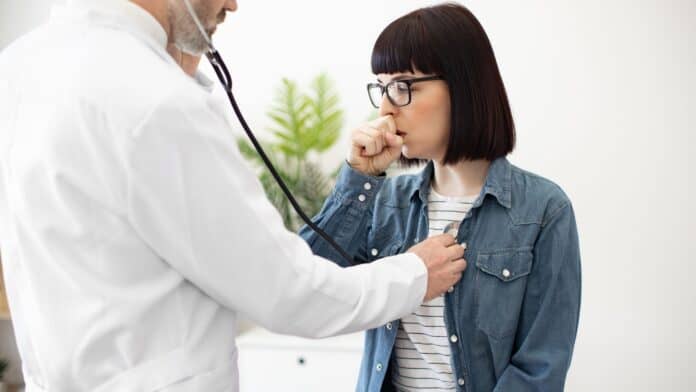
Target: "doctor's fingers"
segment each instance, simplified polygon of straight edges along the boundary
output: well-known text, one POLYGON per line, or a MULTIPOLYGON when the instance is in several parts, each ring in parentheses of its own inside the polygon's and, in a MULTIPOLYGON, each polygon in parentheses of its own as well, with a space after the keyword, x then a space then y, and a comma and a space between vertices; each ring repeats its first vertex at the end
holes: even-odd
POLYGON ((464 273, 462 272, 466 270, 468 264, 467 263, 465 259, 462 258, 455 260, 448 264, 447 269, 453 274, 459 274, 464 273))
POLYGON ((463 257, 466 249, 465 247, 459 244, 452 244, 446 248, 446 253, 448 257, 449 260, 454 260, 459 259, 463 257))
POLYGON ((433 241, 438 243, 446 247, 452 246, 452 245, 456 244, 456 240, 454 236, 450 234, 446 233, 442 234, 441 234, 429 237, 426 241, 433 241))

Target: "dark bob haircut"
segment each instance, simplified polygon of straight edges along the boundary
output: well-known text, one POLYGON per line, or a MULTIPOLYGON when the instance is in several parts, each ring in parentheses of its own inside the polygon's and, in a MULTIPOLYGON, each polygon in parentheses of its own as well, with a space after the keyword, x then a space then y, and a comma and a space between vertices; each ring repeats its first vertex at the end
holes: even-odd
MULTIPOLYGON (((448 85, 451 103, 451 126, 447 150, 443 164, 452 164, 465 160, 485 159, 491 161, 505 156, 513 151, 515 143, 514 123, 506 92, 490 42, 481 24, 467 8, 457 4, 448 3, 419 9, 397 19, 387 26, 377 39, 372 52, 371 65, 373 74, 409 72, 413 73, 417 71, 441 76, 448 85)), ((402 163, 410 165, 421 161, 402 158, 402 163)))

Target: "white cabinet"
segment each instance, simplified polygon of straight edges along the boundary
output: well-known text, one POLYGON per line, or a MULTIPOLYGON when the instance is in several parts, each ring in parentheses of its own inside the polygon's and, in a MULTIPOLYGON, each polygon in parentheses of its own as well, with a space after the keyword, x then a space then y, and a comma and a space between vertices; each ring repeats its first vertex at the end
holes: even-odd
POLYGON ((255 328, 238 337, 240 382, 241 392, 273 392, 277 391, 292 392, 330 392, 354 391, 356 386, 363 346, 363 333, 358 333, 336 337, 315 340, 274 334, 260 328, 255 328))

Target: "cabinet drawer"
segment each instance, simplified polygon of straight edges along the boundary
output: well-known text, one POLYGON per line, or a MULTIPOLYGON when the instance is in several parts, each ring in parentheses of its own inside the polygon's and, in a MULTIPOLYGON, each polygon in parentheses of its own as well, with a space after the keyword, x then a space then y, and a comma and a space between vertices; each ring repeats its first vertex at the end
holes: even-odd
POLYGON ((344 337, 315 340, 277 335, 263 331, 239 338, 239 353, 240 392, 272 392, 276 391, 317 392, 350 392, 354 391, 357 381, 362 353, 362 334, 349 335, 344 337))
POLYGON ((307 392, 346 391, 355 391, 362 352, 338 351, 296 350, 259 348, 257 349, 247 349, 239 353, 240 386, 242 392, 287 391, 307 392))

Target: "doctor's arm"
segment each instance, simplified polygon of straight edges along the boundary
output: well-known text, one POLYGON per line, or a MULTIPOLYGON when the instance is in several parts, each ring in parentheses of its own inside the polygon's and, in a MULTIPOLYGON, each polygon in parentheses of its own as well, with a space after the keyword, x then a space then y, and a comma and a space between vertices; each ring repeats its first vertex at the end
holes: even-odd
POLYGON ((226 123, 201 97, 198 103, 192 97, 183 106, 173 99, 158 106, 133 134, 133 142, 128 154, 129 170, 129 216, 140 235, 160 256, 183 276, 223 306, 241 312, 257 323, 273 331, 313 337, 327 336, 371 328, 409 313, 419 305, 425 295, 428 276, 424 262, 413 253, 381 260, 375 263, 344 269, 313 254, 308 246, 301 238, 285 229, 279 214, 267 199, 260 184, 239 153, 226 123))

